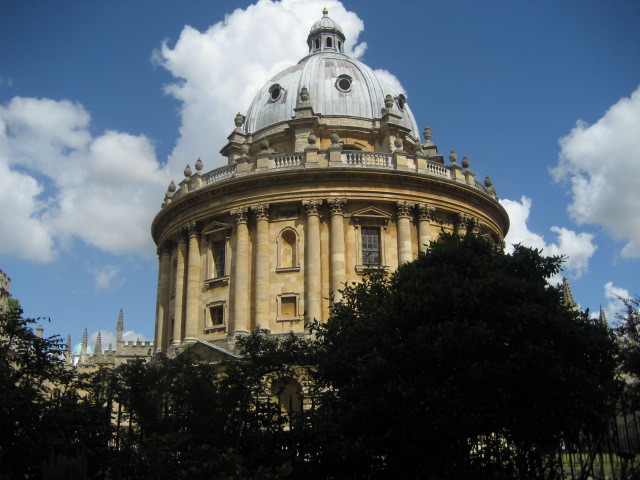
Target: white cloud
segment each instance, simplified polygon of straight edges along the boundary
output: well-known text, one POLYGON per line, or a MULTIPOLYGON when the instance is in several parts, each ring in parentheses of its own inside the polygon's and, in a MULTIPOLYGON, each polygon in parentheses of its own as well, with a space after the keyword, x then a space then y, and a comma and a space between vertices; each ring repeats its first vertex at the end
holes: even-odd
POLYGON ((605 308, 605 312, 607 316, 608 323, 611 325, 618 323, 617 316, 625 311, 625 305, 621 299, 628 299, 632 298, 628 290, 623 288, 614 286, 612 282, 610 281, 604 285, 604 292, 605 296, 608 300, 608 304, 605 308))
POLYGON ((158 208, 168 176, 159 167, 152 144, 146 137, 111 131, 95 137, 90 132, 90 114, 80 105, 68 101, 15 97, 6 105, 0 107, 0 229, 3 233, 0 248, 0 254, 15 254, 21 258, 43 262, 52 261, 61 247, 75 239, 80 239, 104 251, 114 253, 137 252, 152 252, 152 243, 148 231, 149 225, 158 208))
POLYGON ((238 111, 245 113, 255 94, 273 75, 297 62, 308 53, 306 41, 310 26, 322 16, 322 9, 327 6, 330 17, 339 23, 346 37, 345 52, 356 58, 364 54, 366 43, 356 44, 364 23, 352 12, 348 12, 340 2, 333 0, 261 0, 243 10, 237 9, 222 21, 201 32, 191 27, 185 27, 172 49, 166 41, 154 55, 155 61, 166 69, 178 80, 166 86, 166 92, 182 102, 180 136, 169 159, 170 171, 179 178, 185 165, 201 157, 209 170, 226 162, 217 152, 226 144, 226 138, 234 128, 233 119, 238 111))
POLYGON ((112 265, 104 265, 93 270, 94 277, 96 282, 96 286, 101 289, 105 289, 111 287, 113 281, 120 272, 120 268, 116 266, 112 265))
POLYGON ((640 258, 640 189, 637 182, 640 175, 640 87, 628 98, 622 98, 606 112, 604 116, 591 126, 580 120, 568 135, 560 139, 561 150, 558 164, 551 172, 556 181, 566 180, 570 182, 573 200, 567 210, 578 224, 597 224, 605 227, 614 238, 625 242, 621 252, 622 256, 630 258, 640 258))
MULTIPOLYGON (((542 250, 544 255, 553 256, 565 256, 563 271, 569 272, 571 276, 578 278, 587 272, 589 260, 598 248, 593 242, 593 235, 586 233, 577 233, 563 227, 552 226, 550 230, 556 235, 556 243, 547 243, 542 235, 530 231, 527 224, 533 200, 524 196, 518 201, 504 199, 500 200, 501 205, 506 209, 510 219, 510 228, 505 241, 508 247, 515 244, 521 244, 525 246, 542 250)), ((562 277, 558 276, 551 279, 554 284, 558 282, 562 277)))

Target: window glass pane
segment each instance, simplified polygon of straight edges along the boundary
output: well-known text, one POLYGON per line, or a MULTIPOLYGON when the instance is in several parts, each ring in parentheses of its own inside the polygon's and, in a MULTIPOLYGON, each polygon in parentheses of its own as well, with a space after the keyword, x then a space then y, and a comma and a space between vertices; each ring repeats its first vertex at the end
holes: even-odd
POLYGON ((224 310, 223 306, 219 305, 221 306, 216 306, 210 307, 210 310, 211 322, 213 326, 222 325, 224 324, 224 310))
POLYGON ((213 247, 214 269, 214 273, 213 271, 215 277, 221 277, 225 275, 225 244, 224 240, 219 242, 214 242, 213 247))
POLYGON ((366 265, 380 265, 380 232, 378 228, 362 228, 362 262, 366 265))

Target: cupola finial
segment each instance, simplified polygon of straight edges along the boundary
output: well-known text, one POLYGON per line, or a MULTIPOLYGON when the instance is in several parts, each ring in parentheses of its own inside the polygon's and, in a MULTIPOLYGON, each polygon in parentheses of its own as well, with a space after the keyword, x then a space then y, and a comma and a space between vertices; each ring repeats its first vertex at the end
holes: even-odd
POLYGON ((323 9, 322 14, 323 12, 323 16, 328 16, 328 8, 327 10, 326 5, 323 9))

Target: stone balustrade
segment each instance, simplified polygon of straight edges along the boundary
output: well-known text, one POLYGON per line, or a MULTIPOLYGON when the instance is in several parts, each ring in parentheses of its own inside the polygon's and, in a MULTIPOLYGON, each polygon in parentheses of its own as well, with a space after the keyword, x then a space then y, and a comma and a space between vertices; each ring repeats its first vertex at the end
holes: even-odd
MULTIPOLYGON (((240 175, 251 174, 261 174, 268 170, 298 169, 326 167, 364 168, 407 171, 422 175, 444 178, 467 185, 497 199, 493 188, 489 189, 475 178, 473 173, 456 165, 446 165, 440 162, 429 160, 429 157, 420 157, 406 154, 360 151, 340 151, 338 163, 329 162, 329 151, 316 150, 312 152, 268 155, 268 168, 255 169, 255 159, 245 159, 247 166, 240 170, 236 164, 226 165, 201 175, 201 185, 205 186, 225 181, 240 175), (452 173, 453 168, 463 172, 463 175, 452 173)), ((172 196, 173 201, 186 193, 184 192, 198 190, 198 186, 191 182, 191 187, 187 189, 179 188, 172 196)))

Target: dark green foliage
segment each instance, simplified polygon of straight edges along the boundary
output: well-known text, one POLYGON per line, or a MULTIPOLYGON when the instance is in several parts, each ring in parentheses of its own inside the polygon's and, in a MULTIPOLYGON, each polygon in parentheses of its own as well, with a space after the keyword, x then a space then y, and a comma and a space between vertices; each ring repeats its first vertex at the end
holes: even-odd
POLYGON ((335 305, 331 320, 319 328, 320 344, 318 380, 330 390, 322 412, 327 423, 341 425, 341 429, 327 429, 321 461, 328 463, 327 471, 342 471, 345 478, 549 478, 548 455, 556 451, 561 436, 570 438, 586 431, 600 433, 610 415, 619 386, 614 379, 616 345, 607 329, 564 306, 559 288, 548 286, 546 278, 558 271, 561 259, 543 257, 536 251, 518 246, 511 256, 497 251, 493 245, 471 235, 463 237, 444 235, 414 262, 402 266, 390 279, 375 275, 360 284, 345 288, 343 301, 335 305))
POLYGON ((640 297, 636 297, 631 299, 620 299, 624 302, 625 309, 624 313, 620 313, 617 317, 619 321, 616 331, 619 337, 622 346, 621 351, 621 366, 624 373, 636 379, 640 379, 640 297))
POLYGON ((21 478, 47 478, 47 473, 52 467, 51 463, 45 464, 44 473, 42 467, 49 459, 69 453, 75 457, 80 444, 78 433, 80 415, 78 410, 76 392, 70 387, 74 376, 64 365, 61 359, 62 344, 58 338, 38 338, 31 327, 37 320, 22 318, 22 310, 17 302, 11 300, 9 310, 0 313, 0 432, 0 478, 12 479, 21 478))
POLYGON ((327 324, 314 326, 313 337, 273 336, 257 330, 236 343, 243 360, 214 364, 203 363, 189 347, 173 358, 157 354, 150 363, 134 362, 76 377, 59 360, 59 341, 36 338, 18 313, 2 317, 1 409, 0 478, 183 479, 267 480, 272 479, 546 479, 561 478, 553 462, 561 439, 598 438, 611 418, 622 386, 615 379, 616 359, 624 358, 607 328, 564 306, 560 289, 548 285, 546 279, 559 270, 560 259, 542 257, 537 251, 520 247, 507 256, 476 236, 443 236, 424 254, 389 277, 375 274, 345 289, 327 324), (291 394, 290 385, 304 394, 291 394))

